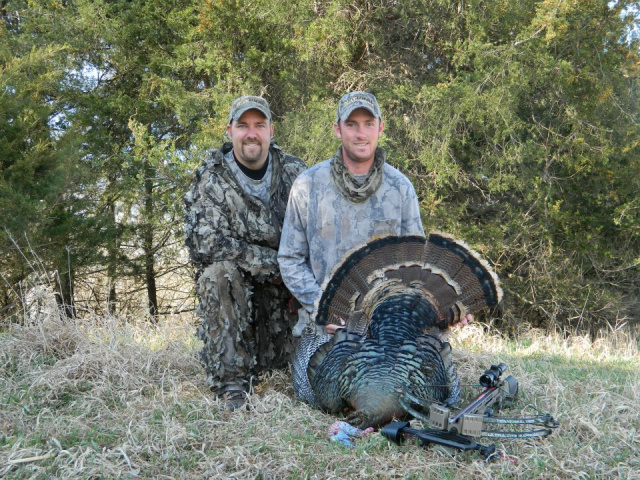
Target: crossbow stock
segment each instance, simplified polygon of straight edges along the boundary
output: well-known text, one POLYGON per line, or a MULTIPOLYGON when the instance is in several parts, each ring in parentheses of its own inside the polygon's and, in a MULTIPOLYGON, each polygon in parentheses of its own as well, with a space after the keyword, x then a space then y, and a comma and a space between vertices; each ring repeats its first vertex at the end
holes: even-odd
POLYGON ((411 415, 430 427, 426 429, 412 429, 408 421, 398 421, 390 423, 381 430, 382 435, 399 444, 404 440, 405 436, 414 436, 418 438, 421 446, 436 444, 464 451, 475 450, 488 459, 495 453, 495 444, 483 445, 476 442, 472 437, 504 438, 523 438, 546 437, 560 424, 549 414, 545 414, 519 418, 513 418, 494 416, 494 412, 514 401, 518 393, 519 382, 511 375, 501 380, 502 375, 508 367, 503 363, 492 366, 481 375, 479 382, 486 389, 460 410, 454 410, 448 402, 441 404, 434 403, 416 396, 408 390, 404 391, 400 401, 404 409, 411 415), (424 409, 428 409, 429 415, 424 413, 424 409), (509 430, 498 430, 507 426, 509 430))

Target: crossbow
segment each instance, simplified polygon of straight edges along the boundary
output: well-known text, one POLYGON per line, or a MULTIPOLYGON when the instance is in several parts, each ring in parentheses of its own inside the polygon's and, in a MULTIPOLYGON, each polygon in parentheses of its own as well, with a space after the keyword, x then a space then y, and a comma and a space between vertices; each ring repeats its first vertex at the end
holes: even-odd
POLYGON ((529 417, 513 418, 494 416, 495 411, 514 401, 518 393, 519 383, 511 374, 504 379, 500 378, 507 368, 506 364, 493 365, 481 375, 479 382, 485 390, 465 406, 459 409, 454 409, 451 403, 438 404, 418 397, 405 388, 400 400, 404 410, 430 428, 416 429, 410 427, 410 423, 406 421, 392 422, 381 429, 382 435, 399 444, 408 436, 418 437, 421 446, 436 444, 464 451, 477 451, 488 460, 495 452, 495 444, 485 445, 479 443, 472 437, 505 438, 523 438, 546 437, 560 425, 549 413, 529 417), (430 414, 424 413, 427 408, 430 414))

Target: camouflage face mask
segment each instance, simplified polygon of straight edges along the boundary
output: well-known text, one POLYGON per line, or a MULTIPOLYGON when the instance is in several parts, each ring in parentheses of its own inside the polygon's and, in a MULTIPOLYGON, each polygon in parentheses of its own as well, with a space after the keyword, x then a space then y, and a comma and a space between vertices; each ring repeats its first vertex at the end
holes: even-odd
POLYGON ((360 203, 364 201, 377 191, 382 182, 383 168, 386 156, 385 151, 379 147, 376 149, 374 162, 368 175, 362 183, 358 182, 349 172, 342 157, 342 148, 340 147, 334 156, 331 161, 331 177, 334 184, 342 196, 346 199, 354 203, 360 203))

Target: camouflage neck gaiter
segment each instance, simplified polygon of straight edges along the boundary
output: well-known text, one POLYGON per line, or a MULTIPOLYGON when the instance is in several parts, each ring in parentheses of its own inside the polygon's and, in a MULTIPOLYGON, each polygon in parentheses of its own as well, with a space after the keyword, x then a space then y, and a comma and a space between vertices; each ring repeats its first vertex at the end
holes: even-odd
POLYGON ((361 203, 371 196, 378 189, 382 182, 383 168, 386 156, 385 152, 382 148, 378 147, 375 153, 374 162, 368 175, 362 183, 359 183, 349 172, 342 157, 342 148, 340 147, 334 156, 331 161, 331 177, 334 184, 342 196, 354 203, 361 203))

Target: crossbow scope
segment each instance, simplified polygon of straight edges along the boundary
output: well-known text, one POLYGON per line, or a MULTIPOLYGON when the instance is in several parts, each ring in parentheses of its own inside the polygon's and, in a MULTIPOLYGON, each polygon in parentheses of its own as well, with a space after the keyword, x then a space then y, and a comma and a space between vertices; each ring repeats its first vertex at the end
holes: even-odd
POLYGON ((501 363, 497 365, 493 365, 482 374, 479 380, 480 385, 484 387, 489 388, 496 387, 500 382, 500 376, 506 371, 507 367, 506 363, 501 363))

